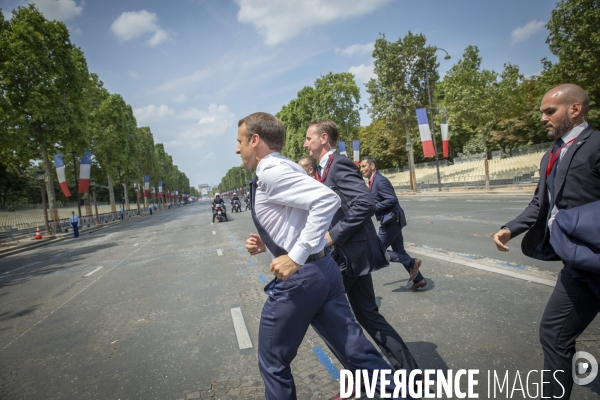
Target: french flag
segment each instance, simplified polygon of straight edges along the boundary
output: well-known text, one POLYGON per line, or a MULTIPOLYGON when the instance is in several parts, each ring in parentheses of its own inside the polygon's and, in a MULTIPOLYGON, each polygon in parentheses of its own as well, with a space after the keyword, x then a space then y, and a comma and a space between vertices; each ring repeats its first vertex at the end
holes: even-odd
POLYGON ((360 161, 360 141, 358 140, 354 140, 353 143, 353 153, 354 163, 358 168, 360 161))
POLYGON ((424 155, 424 157, 434 157, 435 153, 432 138, 430 129, 427 118, 427 113, 425 108, 416 109, 417 118, 419 129, 424 155))
POLYGON ((449 157, 449 134, 448 123, 443 123, 439 126, 441 126, 441 130, 443 149, 443 157, 449 157))
POLYGON ((347 153, 345 143, 343 141, 339 141, 341 142, 338 142, 338 146, 340 151, 340 154, 346 156, 347 158, 347 153))
POLYGON ((65 168, 62 152, 54 155, 54 160, 56 168, 58 180, 61 188, 65 197, 70 197, 71 195, 66 181, 65 168))
POLYGON ((92 152, 93 151, 89 150, 84 152, 84 156, 80 160, 80 177, 78 191, 81 194, 87 193, 89 189, 89 185, 91 168, 91 162, 92 152))
POLYGON ((148 197, 150 181, 150 177, 149 175, 145 175, 144 178, 144 197, 148 197))

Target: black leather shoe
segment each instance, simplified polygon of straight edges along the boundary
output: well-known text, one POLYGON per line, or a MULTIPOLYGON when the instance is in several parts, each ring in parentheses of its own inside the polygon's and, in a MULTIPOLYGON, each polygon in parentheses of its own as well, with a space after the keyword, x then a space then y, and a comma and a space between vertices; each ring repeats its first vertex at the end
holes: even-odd
POLYGON ((409 282, 415 281, 414 280, 418 274, 419 269, 422 263, 422 262, 420 259, 416 258, 412 269, 411 267, 409 270, 410 273, 409 280, 409 282))
POLYGON ((410 287, 406 287, 406 290, 413 291, 415 291, 421 288, 423 288, 427 286, 427 282, 425 278, 424 279, 416 283, 412 283, 414 284, 410 287))

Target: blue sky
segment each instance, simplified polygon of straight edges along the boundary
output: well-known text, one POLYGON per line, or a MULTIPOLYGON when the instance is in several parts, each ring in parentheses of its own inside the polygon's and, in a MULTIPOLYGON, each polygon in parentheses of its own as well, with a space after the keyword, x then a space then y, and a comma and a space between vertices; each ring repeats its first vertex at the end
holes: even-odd
MULTIPOLYGON (((119 93, 133 108, 139 126, 150 126, 156 141, 164 143, 167 151, 194 186, 202 183, 217 184, 229 168, 241 164, 235 152, 238 120, 253 112, 264 111, 274 114, 295 97, 298 91, 328 72, 353 72, 362 92, 361 103, 369 103, 364 84, 372 75, 371 44, 383 33, 392 42, 410 31, 424 34, 430 44, 447 50, 453 58, 447 62, 439 56, 441 76, 459 59, 467 45, 479 46, 484 68, 501 71, 504 63, 515 63, 527 77, 542 70, 540 59, 554 59, 545 42, 547 35, 546 24, 556 3, 552 0, 506 0, 499 2, 472 0, 208 0, 135 1, 127 0, 38 0, 34 2, 47 18, 65 21, 70 30, 72 41, 84 51, 90 72, 97 73, 110 93, 119 93)), ((7 18, 11 10, 29 2, 16 0, 0 0, 0 7, 7 18)), ((367 113, 362 113, 362 125, 370 123, 367 113)))

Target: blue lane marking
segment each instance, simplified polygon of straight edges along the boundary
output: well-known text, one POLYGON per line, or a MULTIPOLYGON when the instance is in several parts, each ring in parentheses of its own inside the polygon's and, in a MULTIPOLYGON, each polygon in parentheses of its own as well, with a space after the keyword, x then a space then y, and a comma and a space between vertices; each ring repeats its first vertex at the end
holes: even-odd
POLYGON ((456 255, 464 258, 471 259, 476 259, 476 257, 469 255, 464 254, 456 253, 456 255))
POLYGON ((248 260, 248 264, 250 265, 254 265, 254 262, 252 260, 248 260))
POLYGON ((507 262, 495 262, 499 265, 507 267, 521 270, 525 270, 525 268, 519 265, 507 262))
POLYGON ((261 274, 260 276, 259 274, 259 279, 264 283, 268 283, 268 280, 261 274))
POLYGON ((340 380, 340 372, 325 353, 322 348, 318 347, 313 347, 313 351, 319 360, 324 366, 334 380, 340 380))

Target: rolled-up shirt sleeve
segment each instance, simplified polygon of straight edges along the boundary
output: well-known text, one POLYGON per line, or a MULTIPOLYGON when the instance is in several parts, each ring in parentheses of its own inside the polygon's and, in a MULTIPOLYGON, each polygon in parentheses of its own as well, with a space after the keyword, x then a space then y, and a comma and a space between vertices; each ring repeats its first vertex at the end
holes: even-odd
POLYGON ((308 211, 306 219, 303 214, 297 218, 291 215, 289 219, 294 230, 300 231, 300 235, 293 246, 288 252, 288 256, 295 262, 302 265, 310 255, 323 248, 326 242, 324 236, 329 228, 334 215, 341 203, 340 199, 333 191, 302 172, 296 171, 291 168, 273 165, 266 168, 260 172, 261 187, 265 192, 270 202, 288 207, 308 211))

